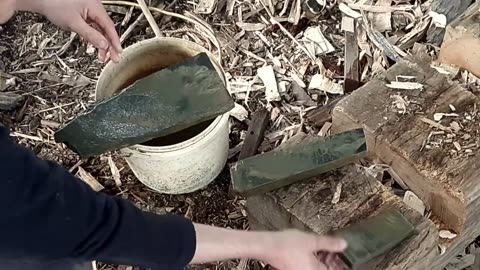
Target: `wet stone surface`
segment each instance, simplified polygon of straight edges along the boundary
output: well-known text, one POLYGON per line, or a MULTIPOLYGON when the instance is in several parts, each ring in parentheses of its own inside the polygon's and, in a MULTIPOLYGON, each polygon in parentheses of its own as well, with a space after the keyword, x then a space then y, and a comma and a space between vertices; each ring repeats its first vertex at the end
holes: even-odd
POLYGON ((233 182, 233 189, 237 192, 246 195, 252 195, 261 193, 285 186, 304 179, 308 179, 319 174, 336 169, 359 159, 366 153, 367 147, 363 130, 360 129, 346 132, 329 137, 310 137, 300 143, 291 145, 269 152, 239 161, 231 167, 231 171, 233 182))
POLYGON ((95 108, 73 120, 55 134, 56 141, 64 143, 82 156, 92 156, 140 143, 177 132, 199 123, 212 119, 232 109, 234 104, 215 68, 206 54, 201 53, 184 63, 164 69, 136 82, 116 96, 100 102, 95 108))

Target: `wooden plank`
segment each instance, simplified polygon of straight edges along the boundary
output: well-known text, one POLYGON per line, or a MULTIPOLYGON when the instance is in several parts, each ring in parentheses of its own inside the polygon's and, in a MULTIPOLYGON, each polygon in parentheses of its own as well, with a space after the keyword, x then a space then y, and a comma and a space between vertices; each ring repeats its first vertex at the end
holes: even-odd
POLYGON ((387 191, 379 182, 367 176, 354 165, 350 165, 331 173, 325 174, 313 178, 309 181, 300 183, 261 195, 247 198, 247 209, 251 228, 256 229, 278 230, 292 228, 323 234, 336 230, 365 219, 377 215, 381 212, 396 209, 402 213, 414 226, 418 234, 404 242, 400 246, 358 269, 378 270, 421 269, 437 269, 429 267, 437 254, 438 232, 433 223, 405 205, 400 198, 387 191), (340 199, 336 204, 332 202, 334 191, 339 183, 343 183, 340 199))
POLYGON ((439 228, 455 231, 459 236, 453 240, 443 243, 447 248, 446 253, 439 259, 435 261, 435 266, 428 269, 442 269, 450 259, 458 254, 480 234, 480 225, 478 219, 480 212, 480 187, 477 183, 480 176, 478 169, 480 165, 480 151, 471 148, 468 152, 456 149, 454 142, 458 140, 465 147, 479 132, 480 124, 475 109, 480 103, 477 97, 435 70, 425 65, 420 66, 407 62, 400 62, 387 71, 384 78, 379 78, 371 81, 337 104, 332 114, 333 122, 333 132, 342 132, 346 130, 364 127, 370 151, 393 169, 412 191, 420 197, 432 211, 439 228), (403 90, 395 91, 384 86, 387 82, 396 80, 399 75, 416 76, 417 82, 423 85, 423 90, 403 90), (392 96, 397 94, 409 102, 406 113, 400 114, 392 104, 392 96), (434 122, 434 115, 438 113, 450 113, 453 106, 459 116, 434 122), (462 124, 461 131, 456 132, 450 126, 453 122, 462 124), (424 119, 430 119, 437 127, 432 127, 424 119), (462 117, 471 114, 469 121, 462 117), (438 133, 440 125, 446 129, 438 133), (470 137, 465 143, 460 139, 470 137), (438 146, 432 146, 432 139, 438 146), (440 140, 444 144, 437 144, 440 140))
POLYGON ((307 121, 311 124, 319 128, 323 127, 323 125, 327 122, 331 122, 332 120, 331 112, 335 106, 340 100, 342 98, 337 98, 336 100, 332 101, 328 104, 313 110, 307 112, 306 117, 307 121))
POLYGON ((245 137, 244 143, 238 159, 240 160, 256 155, 258 148, 262 142, 264 138, 264 134, 269 120, 270 112, 265 108, 255 112, 253 116, 245 137))
POLYGON ((349 29, 354 30, 352 31, 345 29, 345 58, 344 71, 345 77, 344 88, 344 92, 347 93, 351 92, 355 90, 359 87, 360 83, 359 60, 359 51, 357 39, 357 35, 356 31, 357 23, 355 19, 347 17, 343 17, 342 25, 347 24, 349 29))

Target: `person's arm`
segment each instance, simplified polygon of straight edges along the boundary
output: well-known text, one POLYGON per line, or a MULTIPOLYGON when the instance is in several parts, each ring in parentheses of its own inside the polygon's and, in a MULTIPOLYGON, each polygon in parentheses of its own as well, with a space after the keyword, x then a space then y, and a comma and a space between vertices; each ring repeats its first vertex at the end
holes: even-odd
POLYGON ((48 260, 59 260, 67 258, 82 260, 96 260, 104 262, 154 268, 181 269, 190 263, 195 264, 229 259, 246 258, 261 260, 269 263, 281 270, 316 270, 325 269, 325 263, 314 256, 315 252, 341 252, 347 245, 341 240, 322 237, 296 231, 274 232, 246 232, 196 224, 180 216, 161 216, 142 211, 126 200, 95 192, 87 185, 57 164, 39 159, 30 150, 12 142, 6 129, 0 126, 0 170, 2 174, 0 181, 0 233, 0 257, 48 260))
POLYGON ((194 254, 196 247, 195 229, 191 221, 179 216, 161 216, 141 211, 128 201, 95 192, 80 180, 71 175, 66 169, 52 162, 42 160, 36 157, 33 152, 11 141, 5 128, 0 127, 0 170, 2 174, 0 178, 0 257, 52 260, 71 258, 83 260, 95 260, 111 263, 132 265, 152 268, 161 267, 168 269, 180 269, 188 265, 194 254))
POLYGON ((306 233, 295 230, 290 230, 274 232, 256 231, 242 231, 217 228, 205 225, 195 224, 197 239, 197 247, 196 252, 192 261, 193 264, 224 260, 233 259, 255 259, 268 263, 277 269, 282 270, 326 270, 327 268, 331 270, 343 269, 342 264, 335 254, 344 251, 347 245, 344 240, 306 233))

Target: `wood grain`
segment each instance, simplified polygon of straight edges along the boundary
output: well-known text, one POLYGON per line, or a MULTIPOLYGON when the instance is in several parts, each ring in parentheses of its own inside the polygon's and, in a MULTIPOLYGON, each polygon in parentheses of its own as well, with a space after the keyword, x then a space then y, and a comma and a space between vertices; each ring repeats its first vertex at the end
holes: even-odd
MULTIPOLYGON (((475 104, 480 105, 477 97, 457 84, 425 65, 420 66, 406 62, 400 62, 387 71, 384 77, 371 81, 337 104, 332 114, 333 122, 332 132, 339 132, 360 127, 365 128, 371 156, 375 155, 390 166, 405 182, 411 190, 421 198, 433 212, 437 225, 455 231, 461 235, 447 244, 447 253, 434 262, 439 267, 443 267, 449 259, 455 256, 480 234, 480 223, 478 219, 480 212, 480 186, 478 185, 480 161, 480 152, 474 152, 471 157, 454 158, 449 155, 445 145, 439 148, 424 149, 424 142, 433 130, 431 126, 420 119, 424 118, 433 119, 433 113, 449 112, 449 105, 453 105, 460 115, 471 110, 475 104), (424 90, 404 90, 399 94, 414 102, 412 111, 403 115, 396 113, 390 97, 396 93, 386 87, 386 82, 394 80, 397 75, 417 76, 417 82, 424 84, 424 90)), ((480 123, 472 123, 478 127, 480 123)))

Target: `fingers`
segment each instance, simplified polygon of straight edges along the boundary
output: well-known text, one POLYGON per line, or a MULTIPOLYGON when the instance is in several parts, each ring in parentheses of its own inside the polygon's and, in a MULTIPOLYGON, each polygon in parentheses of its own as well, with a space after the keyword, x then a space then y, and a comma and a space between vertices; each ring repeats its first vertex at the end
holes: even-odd
POLYGON ((102 33, 95 29, 84 21, 82 18, 78 18, 78 20, 76 23, 72 24, 71 30, 77 33, 89 42, 99 50, 105 51, 105 52, 109 50, 109 43, 102 33))
POLYGON ((345 240, 336 238, 328 237, 316 237, 314 245, 316 251, 326 251, 336 253, 344 251, 347 247, 347 244, 345 240))
POLYGON ((122 48, 121 44, 120 39, 116 30, 113 22, 103 7, 101 2, 97 2, 98 7, 91 9, 89 15, 90 19, 100 27, 108 40, 110 41, 111 46, 113 50, 117 55, 122 52, 122 48))
POLYGON ((327 266, 324 264, 322 259, 317 257, 318 256, 312 255, 310 258, 310 267, 307 269, 316 270, 328 270, 327 266))

